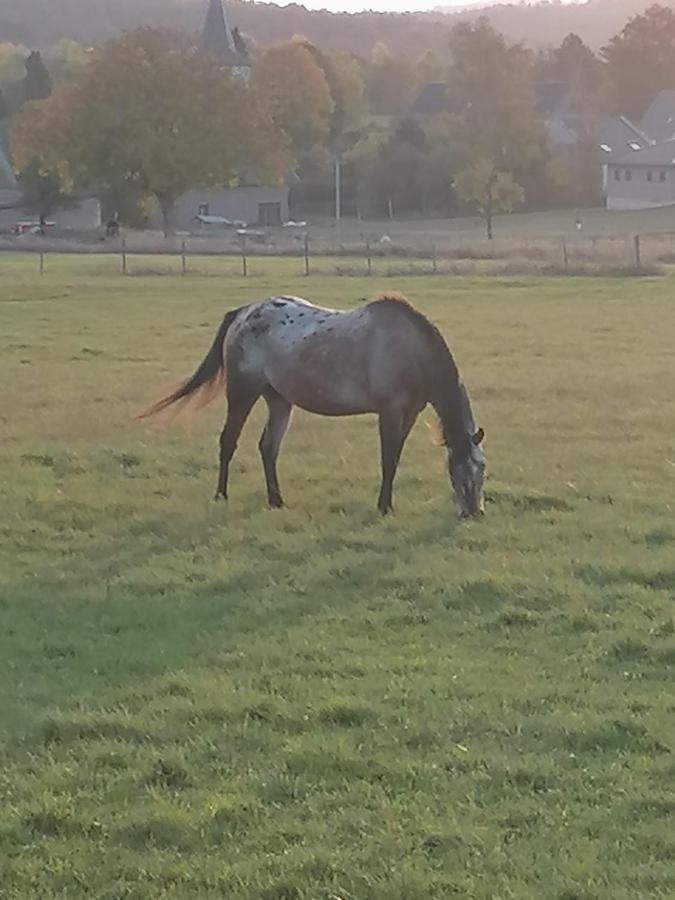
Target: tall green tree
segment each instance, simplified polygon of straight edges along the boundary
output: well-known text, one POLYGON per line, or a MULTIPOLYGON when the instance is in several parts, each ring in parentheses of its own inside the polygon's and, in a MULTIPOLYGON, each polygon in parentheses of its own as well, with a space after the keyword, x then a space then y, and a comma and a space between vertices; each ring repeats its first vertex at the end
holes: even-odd
POLYGON ((417 89, 417 80, 414 66, 406 56, 392 52, 386 44, 378 42, 373 48, 368 69, 368 93, 370 109, 373 114, 383 116, 403 116, 409 111, 417 89))
POLYGON ((449 99, 456 139, 462 146, 466 162, 481 158, 489 160, 499 172, 511 173, 516 181, 529 192, 536 193, 545 177, 546 165, 551 154, 543 122, 537 114, 534 87, 534 55, 520 44, 509 45, 501 34, 495 31, 485 17, 474 23, 461 23, 453 29, 450 40, 451 62, 449 69, 449 99))
POLYGON ((295 161, 299 163, 321 159, 325 153, 333 123, 334 103, 325 73, 316 60, 316 54, 298 40, 268 48, 253 67, 252 84, 259 101, 267 110, 271 120, 289 139, 295 161))
POLYGON ((650 7, 644 13, 632 17, 619 34, 612 38, 608 45, 603 48, 602 54, 607 63, 607 76, 610 101, 614 112, 636 118, 641 116, 658 91, 675 86, 675 13, 671 8, 656 4, 650 7))

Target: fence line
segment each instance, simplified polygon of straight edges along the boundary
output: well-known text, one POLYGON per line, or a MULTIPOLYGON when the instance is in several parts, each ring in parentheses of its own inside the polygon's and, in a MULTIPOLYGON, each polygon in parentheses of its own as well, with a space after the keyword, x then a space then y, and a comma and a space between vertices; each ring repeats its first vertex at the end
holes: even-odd
POLYGON ((168 272, 139 271, 137 262, 162 259, 176 259, 176 269, 183 276, 204 274, 203 268, 215 269, 215 261, 231 259, 238 253, 241 263, 241 278, 255 275, 263 260, 286 262, 289 275, 293 270, 292 260, 298 259, 297 275, 334 274, 349 276, 439 274, 658 274, 658 264, 675 264, 675 235, 654 235, 636 234, 629 237, 590 237, 570 241, 565 236, 525 240, 509 237, 478 241, 469 240, 441 245, 434 239, 425 244, 417 235, 417 246, 381 239, 374 244, 370 235, 332 249, 307 231, 294 242, 284 247, 268 247, 249 242, 246 235, 240 236, 237 247, 223 247, 218 253, 184 237, 176 246, 149 249, 139 246, 132 248, 124 237, 115 248, 55 243, 18 246, 0 241, 0 272, 2 267, 2 254, 38 254, 40 276, 47 276, 56 270, 46 262, 48 256, 58 257, 80 255, 102 259, 115 253, 119 256, 121 275, 164 274, 168 272))

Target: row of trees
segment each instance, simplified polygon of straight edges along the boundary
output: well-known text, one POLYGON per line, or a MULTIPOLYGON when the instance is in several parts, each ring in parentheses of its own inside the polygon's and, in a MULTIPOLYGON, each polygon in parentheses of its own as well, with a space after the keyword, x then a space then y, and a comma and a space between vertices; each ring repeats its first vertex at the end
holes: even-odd
MULTIPOLYGON (((136 221, 150 197, 159 205, 168 230, 172 208, 179 195, 196 186, 218 187, 239 182, 281 179, 292 168, 301 176, 295 199, 306 208, 313 203, 326 203, 332 192, 335 159, 343 160, 345 206, 358 213, 446 211, 464 204, 479 210, 489 222, 493 213, 527 203, 533 206, 590 203, 599 189, 599 165, 593 141, 593 124, 602 113, 616 111, 638 116, 660 88, 675 87, 675 14, 658 5, 631 20, 598 57, 576 36, 570 35, 559 48, 539 54, 505 40, 485 19, 451 29, 446 56, 429 51, 414 63, 377 44, 367 62, 342 51, 325 52, 301 37, 253 54, 252 78, 245 85, 185 35, 143 27, 89 50, 61 44, 61 64, 53 83, 38 54, 30 57, 22 80, 14 79, 13 156, 28 192, 43 209, 84 190, 94 191, 130 222, 136 221), (580 141, 573 154, 562 154, 552 145, 538 105, 537 84, 560 81, 569 87, 580 141), (420 85, 440 80, 448 85, 445 111, 431 118, 410 115, 420 85)), ((0 44, 0 85, 10 55, 0 44)))

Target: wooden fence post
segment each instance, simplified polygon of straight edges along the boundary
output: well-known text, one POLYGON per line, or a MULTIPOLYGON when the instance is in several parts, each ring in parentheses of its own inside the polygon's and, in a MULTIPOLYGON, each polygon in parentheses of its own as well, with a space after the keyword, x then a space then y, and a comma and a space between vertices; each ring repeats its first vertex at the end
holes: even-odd
POLYGON ((44 276, 44 271, 45 255, 43 251, 40 251, 39 258, 39 266, 40 276, 44 276))
POLYGON ((561 240, 564 269, 567 273, 569 266, 568 252, 565 238, 564 235, 561 240))
POLYGON ((367 270, 368 277, 372 275, 372 256, 371 249, 370 240, 368 237, 366 240, 367 270))
POLYGON ((247 277, 248 272, 247 269, 247 264, 246 247, 247 237, 245 233, 242 237, 241 249, 242 259, 242 271, 243 277, 247 277))
POLYGON ((122 274, 125 275, 127 274, 127 264, 126 243, 126 239, 123 238, 121 244, 121 252, 122 270, 122 274))
POLYGON ((641 267, 640 235, 635 233, 634 240, 635 264, 636 269, 639 271, 641 267))
POLYGON ((432 271, 435 275, 437 272, 437 252, 435 242, 432 245, 432 271))
POLYGON ((308 232, 304 232, 304 273, 306 277, 310 275, 310 269, 309 246, 309 239, 308 232))
POLYGON ((187 271, 186 248, 186 241, 182 239, 181 250, 181 273, 184 277, 187 271))

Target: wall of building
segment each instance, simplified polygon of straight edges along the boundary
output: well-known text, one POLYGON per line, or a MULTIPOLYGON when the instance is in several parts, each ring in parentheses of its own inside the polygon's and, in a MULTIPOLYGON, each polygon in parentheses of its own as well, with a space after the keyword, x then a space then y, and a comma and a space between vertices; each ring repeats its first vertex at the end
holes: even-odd
POLYGON ((675 204, 675 167, 632 165, 612 165, 607 166, 606 203, 608 209, 641 209, 675 204), (665 172, 665 181, 660 180, 661 172, 665 172), (626 177, 626 172, 630 172, 630 181, 626 177), (651 172, 651 182, 647 176, 651 172), (618 181, 615 172, 619 175, 618 181))
MULTIPOLYGON (((176 205, 172 219, 173 228, 183 231, 195 231, 200 227, 196 219, 202 205, 208 205, 208 215, 223 217, 232 221, 241 221, 251 225, 258 224, 259 205, 263 203, 280 203, 281 222, 288 220, 288 188, 251 186, 226 189, 221 191, 195 190, 188 192, 180 198, 176 205)), ((151 216, 151 227, 162 228, 161 215, 157 209, 151 216)))

